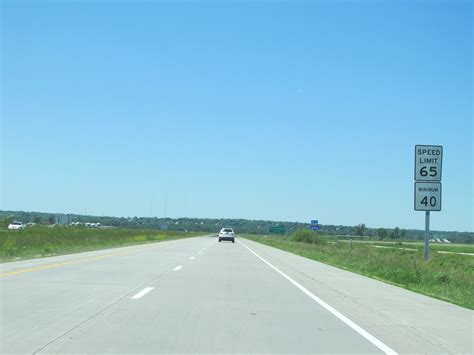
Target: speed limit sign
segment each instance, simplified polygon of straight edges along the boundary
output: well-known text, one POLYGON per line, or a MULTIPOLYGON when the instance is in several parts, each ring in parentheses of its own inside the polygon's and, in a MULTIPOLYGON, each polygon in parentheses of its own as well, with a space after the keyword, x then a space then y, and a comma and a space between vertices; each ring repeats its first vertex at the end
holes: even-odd
POLYGON ((443 147, 436 145, 415 145, 415 181, 441 181, 442 164, 443 154, 443 147))
POLYGON ((414 209, 417 211, 425 211, 425 253, 424 257, 426 261, 429 259, 429 237, 430 215, 430 211, 441 211, 441 180, 443 151, 443 147, 438 145, 415 145, 415 167, 414 176, 415 180, 414 209))

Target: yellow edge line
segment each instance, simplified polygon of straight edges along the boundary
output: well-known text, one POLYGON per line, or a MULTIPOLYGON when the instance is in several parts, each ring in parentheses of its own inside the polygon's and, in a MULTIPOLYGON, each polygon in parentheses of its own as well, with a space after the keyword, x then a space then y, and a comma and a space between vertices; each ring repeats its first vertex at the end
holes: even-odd
POLYGON ((118 255, 127 254, 135 251, 139 251, 148 248, 142 248, 137 250, 120 252, 103 255, 99 256, 82 258, 70 261, 59 263, 47 265, 31 268, 18 270, 10 272, 0 274, 0 277, 3 277, 18 274, 36 271, 53 268, 65 265, 73 264, 78 263, 84 261, 96 260, 118 255))
POLYGON ((65 262, 47 265, 37 267, 33 268, 23 269, 5 273, 0 274, 0 277, 3 277, 18 274, 48 269, 54 268, 60 266, 78 263, 83 261, 87 261, 92 260, 101 259, 113 256, 127 254, 139 251, 161 246, 161 243, 152 243, 156 245, 151 245, 148 247, 137 248, 137 249, 126 251, 114 253, 92 257, 88 257, 69 261, 65 262))

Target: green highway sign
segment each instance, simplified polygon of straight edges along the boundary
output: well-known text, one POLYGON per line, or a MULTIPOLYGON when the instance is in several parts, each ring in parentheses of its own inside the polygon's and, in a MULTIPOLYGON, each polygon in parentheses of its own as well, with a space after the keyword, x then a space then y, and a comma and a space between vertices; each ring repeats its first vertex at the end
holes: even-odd
POLYGON ((281 235, 285 234, 286 230, 284 226, 280 225, 276 225, 278 226, 270 226, 269 229, 269 234, 277 235, 281 235))

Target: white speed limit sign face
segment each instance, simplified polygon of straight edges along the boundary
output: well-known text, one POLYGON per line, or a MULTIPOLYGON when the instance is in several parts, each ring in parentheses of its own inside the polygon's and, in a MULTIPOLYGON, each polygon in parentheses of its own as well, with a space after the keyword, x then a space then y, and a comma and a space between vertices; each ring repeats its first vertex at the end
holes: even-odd
POLYGON ((442 164, 443 152, 443 147, 435 145, 415 145, 415 181, 441 181, 442 164))
POLYGON ((441 183, 437 182, 415 182, 415 207, 414 205, 416 211, 441 211, 441 183))

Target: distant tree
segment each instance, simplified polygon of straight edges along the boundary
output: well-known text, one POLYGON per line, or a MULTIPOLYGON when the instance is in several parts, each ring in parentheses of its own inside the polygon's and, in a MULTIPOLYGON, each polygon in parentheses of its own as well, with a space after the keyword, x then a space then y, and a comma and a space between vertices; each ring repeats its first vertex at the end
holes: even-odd
POLYGON ((407 234, 407 231, 405 229, 401 229, 400 232, 400 237, 401 239, 405 239, 407 234))
POLYGON ((33 220, 35 222, 33 223, 39 224, 43 221, 42 220, 40 216, 35 216, 33 220))
POLYGON ((367 228, 366 231, 365 235, 369 237, 370 240, 374 234, 374 231, 371 229, 367 228))
POLYGON ((5 228, 7 228, 10 223, 12 223, 13 219, 13 216, 8 216, 4 218, 2 222, 2 226, 5 228))
POLYGON ((355 234, 358 236, 364 236, 365 230, 366 232, 366 228, 365 224, 360 224, 355 227, 355 234))
POLYGON ((391 238, 394 239, 399 239, 400 237, 400 231, 399 227, 396 227, 392 230, 391 234, 391 238))
POLYGON ((378 236, 380 240, 382 240, 386 238, 387 236, 387 230, 384 228, 379 228, 377 231, 378 236))
POLYGON ((48 218, 48 223, 51 224, 55 224, 55 217, 54 215, 50 215, 48 218))

